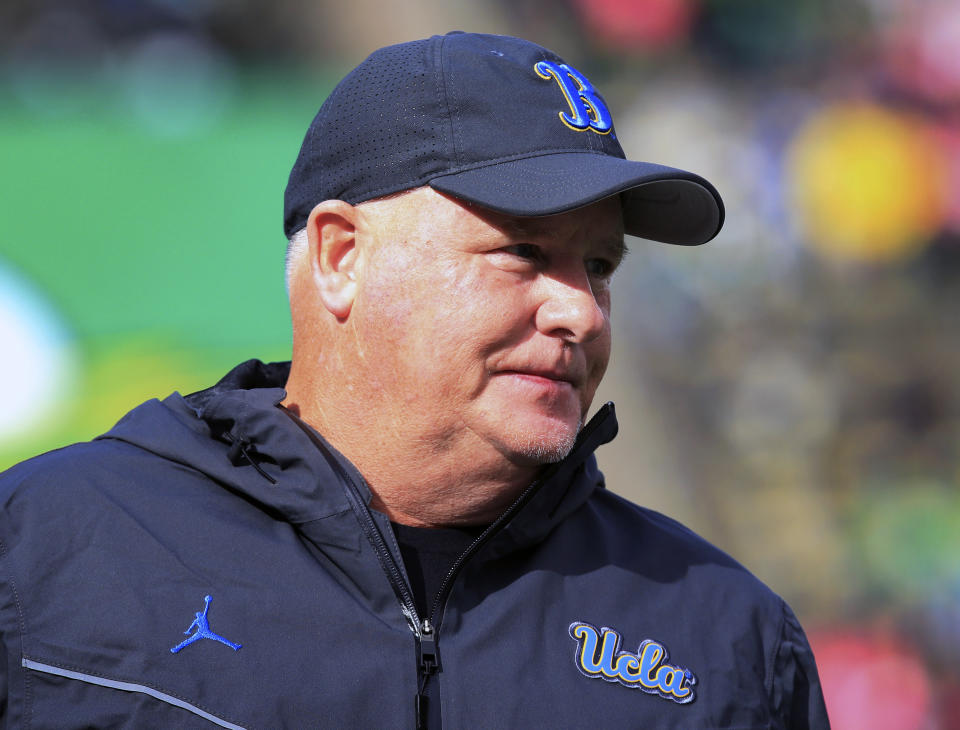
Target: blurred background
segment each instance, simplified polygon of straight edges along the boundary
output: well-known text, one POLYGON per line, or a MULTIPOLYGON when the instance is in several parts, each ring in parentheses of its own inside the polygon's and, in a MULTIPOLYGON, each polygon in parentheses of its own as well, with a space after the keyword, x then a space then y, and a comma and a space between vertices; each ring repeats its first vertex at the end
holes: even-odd
POLYGON ((0 466, 105 431, 131 406, 147 398, 205 388, 243 358, 288 359, 290 331, 283 284, 282 190, 306 126, 336 80, 378 46, 458 29, 521 35, 554 49, 587 75, 608 99, 627 156, 694 169, 718 185, 727 205, 727 226, 709 246, 689 250, 636 240, 615 285, 616 356, 600 399, 617 401, 622 435, 599 455, 614 490, 684 521, 745 563, 792 604, 811 635, 835 730, 934 730, 960 728, 960 79, 960 4, 952 0, 409 0, 393 3, 224 0, 3 0, 0 20, 0 466))

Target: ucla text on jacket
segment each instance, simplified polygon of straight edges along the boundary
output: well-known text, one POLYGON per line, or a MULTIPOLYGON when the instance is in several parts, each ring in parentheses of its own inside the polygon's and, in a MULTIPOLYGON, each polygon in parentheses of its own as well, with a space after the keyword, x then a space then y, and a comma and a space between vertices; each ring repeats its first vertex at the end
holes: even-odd
POLYGON ((644 640, 636 653, 620 650, 622 639, 618 632, 608 627, 599 629, 588 623, 578 621, 570 624, 569 633, 578 643, 575 655, 575 662, 581 673, 590 678, 598 678, 662 697, 680 704, 688 704, 696 698, 693 688, 697 681, 691 670, 667 662, 668 653, 663 644, 650 639, 644 640))

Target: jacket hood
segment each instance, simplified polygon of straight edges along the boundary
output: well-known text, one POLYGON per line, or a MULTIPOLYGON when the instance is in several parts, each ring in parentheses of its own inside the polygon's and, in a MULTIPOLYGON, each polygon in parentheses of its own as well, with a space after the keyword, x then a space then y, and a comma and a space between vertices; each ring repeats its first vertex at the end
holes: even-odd
MULTIPOLYGON (((323 438, 281 407, 291 363, 265 363, 251 359, 234 368, 212 387, 186 396, 175 393, 161 401, 153 399, 132 410, 99 439, 118 439, 203 473, 220 484, 297 525, 350 510, 337 468, 351 475, 368 505, 371 495, 364 479, 349 461, 326 443, 326 456, 313 440, 323 438)), ((618 428, 612 403, 606 403, 583 429, 572 451, 562 462, 546 467, 540 479, 521 498, 526 502, 504 529, 503 547, 524 545, 545 535, 552 527, 582 504, 596 488, 604 485, 592 451, 615 436, 618 428)))

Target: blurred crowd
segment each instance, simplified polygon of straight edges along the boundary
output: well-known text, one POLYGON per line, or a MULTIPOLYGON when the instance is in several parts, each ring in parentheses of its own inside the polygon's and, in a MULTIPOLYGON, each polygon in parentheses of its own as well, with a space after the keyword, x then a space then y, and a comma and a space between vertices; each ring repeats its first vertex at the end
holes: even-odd
POLYGON ((727 205, 727 224, 717 240, 700 249, 682 249, 636 241, 617 282, 614 321, 620 339, 606 394, 620 405, 621 437, 608 448, 610 481, 629 497, 677 516, 743 561, 790 601, 811 633, 836 730, 947 730, 960 727, 960 263, 960 4, 953 0, 519 0, 316 3, 305 0, 73 0, 67 3, 7 0, 0 11, 0 63, 10 101, 46 118, 90 103, 83 84, 116 83, 125 88, 124 103, 159 135, 186 135, 216 123, 218 110, 243 94, 243 79, 256 72, 281 83, 293 73, 334 78, 380 45, 456 28, 519 35, 551 47, 587 73, 609 100, 626 155, 696 170, 717 185, 727 205))

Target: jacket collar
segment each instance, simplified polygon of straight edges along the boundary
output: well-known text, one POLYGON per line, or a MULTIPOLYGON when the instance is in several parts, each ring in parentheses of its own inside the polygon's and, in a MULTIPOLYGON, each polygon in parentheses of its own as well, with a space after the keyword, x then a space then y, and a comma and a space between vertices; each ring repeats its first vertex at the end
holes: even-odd
MULTIPOLYGON (((122 440, 198 470, 293 523, 306 523, 351 509, 343 489, 330 487, 340 482, 334 466, 312 441, 310 435, 279 405, 286 395, 283 387, 289 374, 290 363, 264 363, 252 359, 237 366, 212 387, 184 397, 177 392, 162 401, 151 400, 130 412, 103 437, 122 440)), ((582 430, 570 454, 561 462, 545 467, 540 479, 524 494, 525 503, 508 521, 497 540, 496 553, 540 540, 551 528, 579 507, 604 482, 592 452, 615 437, 617 425, 613 403, 606 403, 582 430)), ((370 491, 353 465, 331 447, 329 459, 338 459, 340 467, 352 474, 369 504, 370 491)))
POLYGON ((581 431, 571 452, 560 462, 545 467, 540 476, 521 497, 526 503, 510 519, 490 546, 488 555, 494 557, 539 542, 556 526, 585 503, 595 489, 605 487, 604 480, 593 452, 600 446, 610 441, 616 436, 618 429, 614 404, 607 401, 581 431))
POLYGON ((279 405, 285 396, 284 387, 290 363, 265 364, 254 359, 240 364, 211 388, 186 396, 174 393, 161 401, 148 401, 127 414, 115 427, 101 437, 122 440, 203 473, 215 481, 257 503, 265 510, 296 524, 323 518, 350 509, 342 490, 329 488, 337 479, 331 465, 279 405), (241 451, 235 444, 245 445, 241 451))

